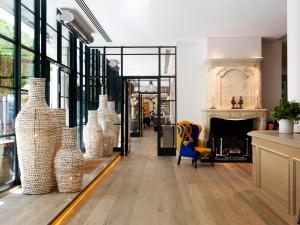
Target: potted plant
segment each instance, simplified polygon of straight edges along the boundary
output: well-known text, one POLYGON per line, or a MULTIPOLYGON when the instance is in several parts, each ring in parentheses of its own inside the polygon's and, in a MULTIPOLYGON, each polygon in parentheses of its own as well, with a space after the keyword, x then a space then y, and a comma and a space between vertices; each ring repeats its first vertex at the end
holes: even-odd
POLYGON ((273 108, 271 114, 271 118, 275 120, 278 120, 279 126, 279 133, 293 133, 294 123, 300 120, 300 103, 293 101, 289 101, 286 99, 281 99, 278 105, 273 108))

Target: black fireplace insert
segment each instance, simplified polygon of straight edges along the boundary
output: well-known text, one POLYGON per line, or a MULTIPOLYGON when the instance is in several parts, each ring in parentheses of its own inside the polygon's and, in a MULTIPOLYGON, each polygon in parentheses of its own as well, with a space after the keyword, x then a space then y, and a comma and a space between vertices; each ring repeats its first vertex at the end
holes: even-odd
POLYGON ((246 134, 253 130, 253 119, 239 120, 227 120, 216 118, 212 118, 210 122, 210 134, 209 138, 213 146, 216 157, 216 161, 243 161, 247 162, 251 161, 252 157, 251 138, 246 134))

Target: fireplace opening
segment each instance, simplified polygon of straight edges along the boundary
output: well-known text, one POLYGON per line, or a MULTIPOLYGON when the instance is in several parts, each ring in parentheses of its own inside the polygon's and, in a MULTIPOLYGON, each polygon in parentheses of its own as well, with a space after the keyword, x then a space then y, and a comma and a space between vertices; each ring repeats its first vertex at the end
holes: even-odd
POLYGON ((227 120, 216 118, 212 118, 210 122, 210 136, 209 138, 211 141, 216 154, 216 160, 227 161, 251 161, 251 156, 252 152, 251 145, 251 138, 246 134, 253 130, 253 119, 239 120, 227 120))

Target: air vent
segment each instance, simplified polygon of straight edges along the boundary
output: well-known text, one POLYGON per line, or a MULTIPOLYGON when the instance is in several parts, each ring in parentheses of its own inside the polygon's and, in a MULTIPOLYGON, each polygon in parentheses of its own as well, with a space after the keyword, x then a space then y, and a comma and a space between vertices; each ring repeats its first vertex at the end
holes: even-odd
POLYGON ((111 40, 103 28, 95 17, 94 15, 84 1, 85 0, 75 0, 80 7, 96 28, 102 36, 107 42, 112 42, 111 40))

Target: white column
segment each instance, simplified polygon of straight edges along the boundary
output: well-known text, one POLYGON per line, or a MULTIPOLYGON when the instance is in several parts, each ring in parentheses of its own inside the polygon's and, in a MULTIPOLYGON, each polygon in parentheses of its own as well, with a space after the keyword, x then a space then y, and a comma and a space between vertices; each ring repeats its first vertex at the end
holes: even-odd
MULTIPOLYGON (((300 90, 299 86, 300 82, 300 28, 299 24, 300 18, 300 0, 287 0, 287 41, 288 45, 287 49, 288 55, 288 76, 287 74, 288 98, 290 100, 294 100, 300 102, 300 90)), ((300 131, 300 125, 295 126, 295 131, 298 132, 300 131)))

